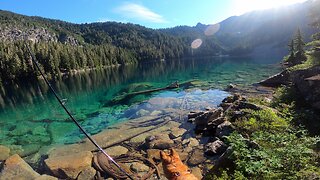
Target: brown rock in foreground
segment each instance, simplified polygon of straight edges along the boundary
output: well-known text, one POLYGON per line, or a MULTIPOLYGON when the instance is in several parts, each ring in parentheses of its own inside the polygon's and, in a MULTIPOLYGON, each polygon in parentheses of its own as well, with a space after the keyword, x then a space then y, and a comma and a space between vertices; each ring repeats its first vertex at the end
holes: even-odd
POLYGON ((33 180, 58 180, 58 178, 44 174, 40 176, 33 180))
POLYGON ((0 179, 3 180, 11 180, 15 179, 24 180, 34 179, 40 176, 40 175, 31 168, 19 155, 15 154, 15 155, 10 156, 5 162, 2 170, 0 174, 0 179))
POLYGON ((67 178, 76 179, 80 172, 89 167, 91 167, 92 160, 93 156, 91 152, 89 151, 85 151, 83 152, 79 152, 79 153, 62 156, 53 157, 49 157, 49 158, 45 160, 45 163, 48 168, 52 173, 55 176, 61 178, 67 178))
POLYGON ((6 160, 9 156, 10 150, 8 147, 1 145, 0 146, 0 161, 6 160))
POLYGON ((78 180, 94 180, 95 178, 96 171, 95 169, 91 167, 88 167, 82 171, 79 175, 77 179, 78 180))

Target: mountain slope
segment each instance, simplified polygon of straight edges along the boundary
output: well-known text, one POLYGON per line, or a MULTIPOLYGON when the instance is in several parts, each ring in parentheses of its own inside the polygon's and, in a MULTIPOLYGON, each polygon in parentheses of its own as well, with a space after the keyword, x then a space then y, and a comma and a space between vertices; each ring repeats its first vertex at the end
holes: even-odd
MULTIPOLYGON (((242 54, 260 55, 260 56, 265 54, 270 55, 271 52, 275 52, 279 55, 283 55, 287 53, 287 44, 299 27, 303 33, 306 41, 310 41, 310 36, 316 31, 309 26, 310 22, 310 18, 309 15, 310 9, 316 5, 316 1, 311 0, 306 2, 276 9, 265 10, 249 12, 240 16, 233 16, 219 23, 220 30, 214 35, 215 41, 229 53, 237 55, 242 54)), ((174 35, 178 35, 182 37, 189 37, 192 33, 199 37, 209 38, 203 34, 210 25, 204 25, 199 23, 197 26, 192 27, 182 26, 168 29, 164 29, 161 31, 174 35)))

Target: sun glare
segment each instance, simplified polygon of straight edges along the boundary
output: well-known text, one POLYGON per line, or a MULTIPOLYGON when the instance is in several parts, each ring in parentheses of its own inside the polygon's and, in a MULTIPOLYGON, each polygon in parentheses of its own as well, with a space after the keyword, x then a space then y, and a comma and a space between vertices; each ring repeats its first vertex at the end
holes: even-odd
POLYGON ((237 14, 234 15, 240 15, 247 12, 257 10, 266 9, 277 8, 283 6, 297 3, 307 1, 305 0, 233 0, 233 8, 231 9, 236 10, 233 12, 237 14))

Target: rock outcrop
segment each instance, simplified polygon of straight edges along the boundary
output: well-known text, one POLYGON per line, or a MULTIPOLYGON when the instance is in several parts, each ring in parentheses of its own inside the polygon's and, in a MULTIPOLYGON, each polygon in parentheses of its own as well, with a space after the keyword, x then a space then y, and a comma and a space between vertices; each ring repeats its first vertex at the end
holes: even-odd
POLYGON ((278 87, 282 85, 288 85, 290 82, 290 72, 287 70, 283 70, 283 71, 268 78, 264 80, 259 82, 258 84, 263 85, 261 86, 274 87, 278 87))
POLYGON ((312 68, 304 70, 300 70, 296 71, 292 77, 292 81, 295 86, 306 102, 312 106, 314 108, 319 110, 320 108, 320 66, 317 66, 312 68))
POLYGON ((293 84, 297 89, 307 103, 309 103, 312 107, 316 109, 320 109, 320 66, 316 66, 311 68, 301 70, 291 71, 285 70, 280 73, 258 83, 264 86, 275 87, 282 85, 284 85, 293 84))
POLYGON ((205 146, 205 154, 210 155, 222 154, 227 149, 227 145, 222 141, 220 140, 216 140, 216 141, 209 143, 205 146))
MULTIPOLYGON (((229 162, 228 157, 231 151, 231 147, 228 147, 225 143, 226 137, 230 135, 235 129, 231 122, 234 118, 238 118, 241 116, 245 115, 244 109, 260 110, 264 108, 258 105, 249 102, 243 97, 238 94, 233 95, 228 97, 223 100, 218 109, 208 109, 204 111, 193 111, 188 114, 189 122, 195 123, 195 132, 203 137, 207 137, 207 141, 205 142, 204 148, 194 147, 193 148, 192 154, 188 160, 188 165, 192 166, 196 166, 202 163, 206 160, 202 158, 204 153, 207 157, 212 157, 212 161, 211 164, 213 164, 215 168, 221 166, 225 162, 229 162)), ((248 144, 251 146, 258 147, 259 145, 254 142, 248 140, 248 144)), ((184 144, 185 139, 181 144, 184 144)))
POLYGON ((0 41, 23 41, 27 39, 36 42, 60 42, 65 44, 69 44, 75 46, 80 44, 74 37, 63 34, 59 35, 56 34, 47 30, 46 28, 42 27, 36 27, 25 29, 27 28, 13 27, 0 27, 0 41))
POLYGON ((21 179, 22 180, 36 179, 37 178, 41 176, 31 168, 19 155, 15 154, 6 159, 5 164, 4 162, 3 168, 0 174, 0 179, 3 180, 21 179))
POLYGON ((7 27, 1 28, 0 26, 0 40, 3 41, 22 41, 26 39, 29 39, 35 42, 45 41, 46 42, 56 42, 58 41, 57 36, 53 33, 50 32, 44 28, 40 27, 41 28, 36 27, 28 29, 23 29, 16 27, 7 27))

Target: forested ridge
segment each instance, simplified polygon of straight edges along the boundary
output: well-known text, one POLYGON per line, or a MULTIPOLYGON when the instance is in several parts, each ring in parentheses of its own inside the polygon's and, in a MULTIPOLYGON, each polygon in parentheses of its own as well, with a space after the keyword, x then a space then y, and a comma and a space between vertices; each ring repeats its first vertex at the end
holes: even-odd
POLYGON ((36 77, 34 70, 25 46, 25 39, 31 39, 34 43, 28 42, 32 49, 41 66, 49 76, 56 77, 62 73, 74 70, 103 67, 121 64, 127 64, 145 61, 159 60, 164 58, 169 59, 174 59, 190 55, 190 43, 185 41, 181 38, 177 37, 155 30, 132 24, 127 24, 112 22, 84 24, 76 24, 55 20, 47 19, 39 17, 29 17, 5 11, 0 11, 0 57, 1 81, 6 82, 33 77, 36 77))
POLYGON ((165 59, 172 60, 179 58, 194 56, 212 56, 228 54, 228 55, 241 56, 265 54, 269 55, 278 53, 283 56, 287 51, 287 43, 299 27, 307 42, 314 32, 310 25, 308 12, 315 2, 308 1, 303 4, 290 7, 277 12, 273 10, 252 12, 236 17, 231 17, 219 23, 217 32, 208 35, 204 33, 212 26, 199 23, 193 27, 185 26, 163 29, 153 29, 129 23, 107 22, 76 24, 63 21, 31 16, 26 16, 6 11, 0 11, 0 80, 1 84, 38 76, 34 70, 25 46, 25 39, 30 39, 29 44, 41 66, 46 72, 48 76, 58 77, 63 73, 78 70, 149 61, 165 59), (198 49, 191 49, 191 44, 195 39, 200 39, 202 43, 198 49), (285 23, 287 28, 282 28, 285 23))

